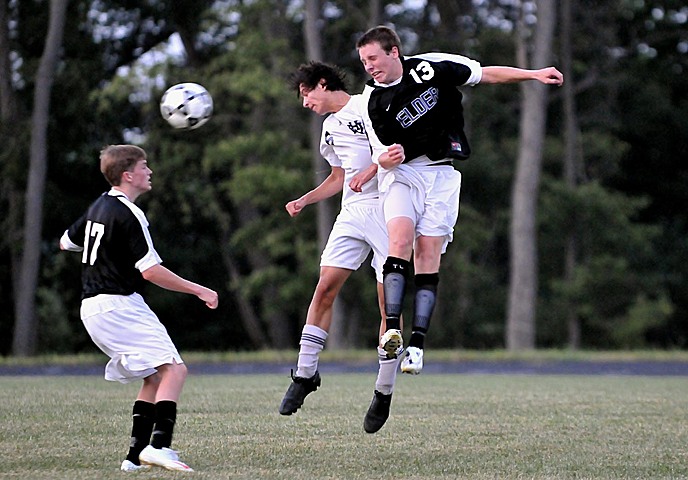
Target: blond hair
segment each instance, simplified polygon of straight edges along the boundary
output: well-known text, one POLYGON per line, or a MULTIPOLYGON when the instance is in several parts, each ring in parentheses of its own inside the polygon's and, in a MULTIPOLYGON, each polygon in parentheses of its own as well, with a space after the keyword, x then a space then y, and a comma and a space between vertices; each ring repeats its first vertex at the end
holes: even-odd
POLYGON ((100 170, 108 182, 113 186, 119 186, 121 183, 122 176, 125 171, 129 171, 138 161, 146 159, 146 152, 140 147, 133 145, 110 145, 103 148, 100 153, 100 170))

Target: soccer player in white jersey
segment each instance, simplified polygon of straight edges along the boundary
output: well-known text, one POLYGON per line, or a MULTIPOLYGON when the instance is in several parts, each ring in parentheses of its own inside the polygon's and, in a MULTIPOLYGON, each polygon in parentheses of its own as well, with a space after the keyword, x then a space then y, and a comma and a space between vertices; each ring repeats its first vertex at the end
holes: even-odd
POLYGON ((100 169, 111 186, 110 190, 99 197, 75 223, 66 230, 60 240, 60 249, 82 252, 82 299, 80 313, 82 321, 92 340, 110 359, 105 369, 105 380, 127 383, 139 380, 143 382, 133 406, 133 419, 130 448, 120 470, 134 472, 153 465, 176 471, 194 471, 179 459, 177 453, 170 448, 177 414, 177 403, 187 375, 187 368, 163 325, 138 292, 145 280, 169 290, 195 295, 211 309, 218 308, 218 296, 215 291, 180 277, 161 265, 162 260, 154 248, 145 214, 134 202, 141 194, 151 190, 151 170, 148 165, 145 150, 133 145, 113 145, 102 149, 100 156, 100 169))
MULTIPOLYGON (((372 265, 376 273, 381 322, 380 333, 385 332, 384 306, 382 286, 382 265, 387 256, 388 240, 386 228, 379 204, 377 181, 377 165, 372 162, 370 147, 359 111, 360 95, 349 95, 346 90, 343 73, 335 67, 316 62, 301 65, 291 78, 291 84, 303 100, 303 106, 320 115, 330 114, 323 122, 320 151, 331 167, 331 173, 322 183, 299 198, 286 204, 286 209, 291 216, 296 216, 307 206, 342 192, 341 208, 321 257, 319 280, 309 307, 305 324, 302 331, 296 372, 278 411, 283 415, 291 415, 301 407, 306 396, 322 384, 318 368, 319 355, 324 347, 330 327, 334 300, 351 273, 360 267, 372 250, 372 265)), ((364 421, 364 430, 369 433, 377 432, 388 418, 398 363, 397 357, 390 357, 378 347, 379 370, 372 403, 364 421)))
POLYGON ((453 166, 453 161, 467 159, 470 151, 463 127, 462 96, 456 87, 481 83, 510 83, 532 80, 551 85, 562 85, 564 76, 554 67, 532 70, 499 66, 483 67, 477 62, 461 56, 445 54, 428 54, 403 58, 399 36, 390 28, 378 25, 361 36, 356 46, 366 72, 372 77, 364 91, 366 107, 362 113, 373 151, 373 161, 380 166, 378 178, 390 243, 389 254, 384 266, 385 308, 388 328, 380 342, 387 351, 396 351, 402 343, 399 321, 413 253, 415 294, 411 337, 401 363, 401 372, 417 374, 422 370, 424 341, 435 305, 441 256, 453 238, 453 229, 458 218, 461 175, 453 166))

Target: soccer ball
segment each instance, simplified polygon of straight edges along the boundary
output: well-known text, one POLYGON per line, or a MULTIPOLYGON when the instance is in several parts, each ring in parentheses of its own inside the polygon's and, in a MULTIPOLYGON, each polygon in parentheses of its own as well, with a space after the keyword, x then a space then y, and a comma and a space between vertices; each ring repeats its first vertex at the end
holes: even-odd
POLYGON ((180 83, 169 88, 163 95, 160 102, 160 110, 163 118, 173 127, 177 129, 195 129, 206 123, 213 113, 213 102, 212 98, 206 89, 201 85, 194 83, 180 83))

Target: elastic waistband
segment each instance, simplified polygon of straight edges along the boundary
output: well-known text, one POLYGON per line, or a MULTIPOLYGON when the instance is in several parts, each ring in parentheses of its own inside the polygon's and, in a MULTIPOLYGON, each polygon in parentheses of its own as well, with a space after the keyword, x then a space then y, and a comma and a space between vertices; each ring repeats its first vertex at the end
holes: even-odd
POLYGON ((453 159, 448 157, 436 160, 432 160, 425 155, 421 155, 401 164, 411 165, 415 167, 420 166, 453 166, 453 159))
POLYGON ((375 209, 379 207, 379 199, 375 199, 370 199, 363 201, 359 201, 349 202, 343 205, 342 204, 342 208, 351 209, 361 209, 366 210, 375 209))

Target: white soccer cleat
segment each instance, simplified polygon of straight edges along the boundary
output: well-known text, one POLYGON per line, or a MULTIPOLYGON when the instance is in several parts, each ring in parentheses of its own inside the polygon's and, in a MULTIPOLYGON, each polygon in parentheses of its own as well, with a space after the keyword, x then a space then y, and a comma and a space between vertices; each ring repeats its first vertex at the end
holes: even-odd
POLYGON ((130 461, 125 459, 122 463, 121 468, 120 466, 121 471, 128 472, 144 471, 150 469, 150 465, 137 465, 130 461))
POLYGON ((422 372, 423 365, 423 349, 415 347, 408 347, 406 351, 405 355, 401 363, 401 372, 416 375, 422 372))
POLYGON ((403 340, 402 335, 400 330, 396 329, 388 329, 383 335, 380 340, 380 346, 386 353, 388 358, 397 358, 403 351, 403 340))
POLYGON ((168 448, 155 449, 152 445, 149 445, 140 453, 139 458, 142 464, 157 466, 170 470, 177 471, 193 472, 193 469, 184 463, 180 461, 177 452, 168 448))

